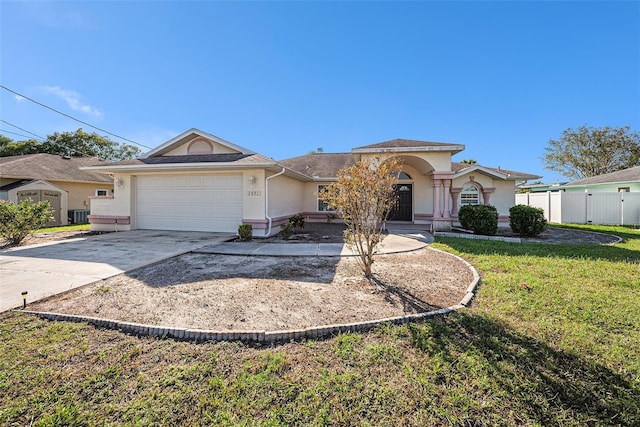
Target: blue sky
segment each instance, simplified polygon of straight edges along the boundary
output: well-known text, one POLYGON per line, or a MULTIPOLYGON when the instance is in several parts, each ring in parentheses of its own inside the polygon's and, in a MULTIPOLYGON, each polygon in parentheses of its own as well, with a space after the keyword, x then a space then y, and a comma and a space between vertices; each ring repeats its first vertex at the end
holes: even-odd
MULTIPOLYGON (((545 168, 540 159, 549 140, 568 128, 629 125, 640 132, 640 2, 481 2, 309 2, 301 1, 279 2, 150 2, 0 2, 0 82, 4 86, 89 123, 152 148, 193 126, 278 160, 304 154, 321 146, 325 152, 347 152, 352 148, 398 138, 458 143, 468 147, 454 159, 474 158, 481 164, 543 175, 545 183, 563 179, 545 168)), ((41 136, 87 127, 0 89, 0 118, 41 136)), ((25 134, 3 122, 0 129, 25 134)), ((17 140, 27 138, 0 132, 17 140)))

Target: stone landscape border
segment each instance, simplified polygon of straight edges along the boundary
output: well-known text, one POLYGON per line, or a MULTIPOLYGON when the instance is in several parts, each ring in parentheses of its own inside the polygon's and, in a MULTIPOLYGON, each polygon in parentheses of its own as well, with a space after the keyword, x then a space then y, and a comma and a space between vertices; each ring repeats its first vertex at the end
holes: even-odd
MULTIPOLYGON (((527 243, 526 239, 518 237, 498 236, 494 235, 492 236, 450 232, 435 232, 433 237, 448 237, 478 240, 490 240, 514 243, 527 243)), ((580 232, 615 237, 615 241, 604 243, 598 243, 602 245, 614 245, 623 242, 623 238, 617 235, 586 230, 575 230, 580 232)), ((542 244, 546 244, 546 242, 535 241, 530 243, 542 244)), ((564 230, 568 228, 560 228, 564 230)), ((573 230, 575 229, 568 229, 573 230)))
POLYGON ((468 306, 475 295, 476 289, 480 282, 480 277, 477 271, 470 263, 458 256, 435 248, 427 247, 427 249, 448 255, 458 260, 468 267, 473 275, 473 279, 467 289, 463 298, 458 304, 448 307, 433 311, 353 323, 324 325, 299 329, 270 331, 258 330, 243 331, 239 330, 220 331, 172 327, 144 324, 92 317, 51 312, 44 312, 24 310, 14 310, 21 312, 34 315, 47 320, 56 321, 85 322, 100 328, 111 329, 134 335, 199 342, 224 341, 236 341, 251 342, 261 344, 272 344, 310 339, 324 338, 341 333, 350 332, 366 332, 382 324, 403 324, 426 319, 438 315, 444 315, 468 306))

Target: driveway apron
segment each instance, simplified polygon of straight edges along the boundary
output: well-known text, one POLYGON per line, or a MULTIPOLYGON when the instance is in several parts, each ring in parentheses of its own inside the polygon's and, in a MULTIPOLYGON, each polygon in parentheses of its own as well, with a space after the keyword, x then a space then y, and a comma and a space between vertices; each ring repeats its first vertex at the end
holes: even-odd
POLYGON ((90 283, 122 273, 203 247, 223 242, 236 237, 232 234, 224 233, 137 230, 125 232, 120 232, 24 247, 18 247, 0 251, 0 312, 22 306, 22 292, 27 291, 27 302, 31 302, 90 283))

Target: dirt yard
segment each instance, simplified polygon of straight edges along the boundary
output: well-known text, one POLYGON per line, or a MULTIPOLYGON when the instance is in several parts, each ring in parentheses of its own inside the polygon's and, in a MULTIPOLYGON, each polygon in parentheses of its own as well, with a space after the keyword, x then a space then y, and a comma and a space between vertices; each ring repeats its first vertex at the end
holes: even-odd
POLYGON ((361 321, 427 311, 456 304, 462 299, 474 276, 460 260, 428 248, 412 253, 379 256, 375 265, 377 282, 371 285, 363 276, 354 258, 324 257, 299 258, 285 257, 257 257, 197 254, 187 254, 92 284, 41 303, 32 303, 28 309, 99 317, 140 323, 215 330, 270 330, 295 329, 318 325, 361 321))
MULTIPOLYGON (((39 303, 29 304, 31 310, 56 312, 167 326, 215 330, 268 330, 297 329, 312 326, 362 321, 434 310, 459 303, 473 278, 471 271, 463 262, 447 254, 427 248, 415 252, 378 256, 374 268, 376 282, 372 284, 364 278, 354 258, 322 257, 259 257, 197 254, 187 254, 101 281, 39 303)), ((552 228, 539 239, 549 243, 611 243, 611 236, 552 228)), ((315 224, 301 233, 308 235, 295 241, 339 241, 343 227, 338 225, 315 224)), ((39 243, 57 237, 49 235, 32 238, 39 243)), ((87 237, 85 232, 74 236, 71 232, 59 238, 87 237)), ((271 242, 284 242, 272 237, 271 242)))

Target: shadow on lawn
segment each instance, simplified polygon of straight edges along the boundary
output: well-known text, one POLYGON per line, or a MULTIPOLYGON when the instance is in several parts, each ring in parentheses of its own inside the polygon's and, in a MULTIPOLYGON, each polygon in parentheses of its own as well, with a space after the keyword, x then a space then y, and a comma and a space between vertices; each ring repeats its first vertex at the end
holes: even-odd
MULTIPOLYGON (((640 251, 614 245, 574 244, 515 243, 484 240, 475 240, 460 238, 438 237, 436 242, 443 243, 460 252, 475 255, 489 255, 498 254, 502 256, 529 256, 552 257, 570 259, 582 258, 581 259, 603 260, 632 263, 640 263, 640 251)), ((629 235, 636 239, 640 239, 638 235, 629 235)), ((626 240, 632 240, 628 236, 626 240)))
POLYGON ((395 305, 394 297, 398 299, 402 304, 404 313, 422 313, 441 309, 442 307, 431 304, 414 295, 406 290, 400 287, 388 284, 374 276, 372 279, 373 283, 380 288, 385 300, 390 304, 395 305))
MULTIPOLYGON (((458 313, 447 318, 426 323, 409 325, 412 343, 417 348, 431 355, 437 355, 453 366, 459 367, 462 359, 460 353, 473 358, 476 365, 470 369, 467 376, 474 377, 474 372, 485 372, 493 383, 487 395, 506 394, 509 398, 501 402, 502 410, 518 414, 519 421, 527 424, 531 422, 547 425, 561 424, 569 420, 586 425, 640 425, 640 384, 633 385, 619 374, 595 362, 588 361, 576 354, 551 348, 547 344, 502 325, 484 316, 465 313, 458 313)), ((479 413, 475 417, 481 418, 483 414, 479 413)))

